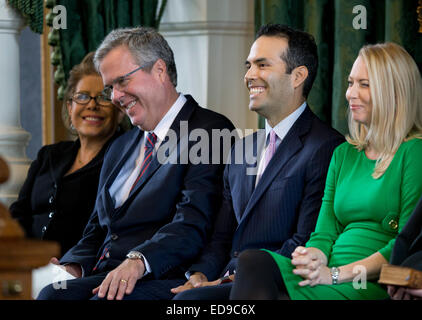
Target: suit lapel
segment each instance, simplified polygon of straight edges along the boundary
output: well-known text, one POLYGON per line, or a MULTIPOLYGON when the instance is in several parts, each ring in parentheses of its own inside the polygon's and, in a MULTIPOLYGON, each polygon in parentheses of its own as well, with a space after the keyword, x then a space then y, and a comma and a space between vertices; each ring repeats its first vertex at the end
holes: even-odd
POLYGON ((143 135, 143 131, 137 128, 133 128, 132 134, 127 137, 127 139, 122 141, 121 144, 123 147, 120 158, 117 158, 116 163, 111 172, 107 178, 103 186, 103 192, 101 193, 103 198, 103 203, 105 207, 105 212, 114 212, 113 201, 109 192, 109 190, 123 166, 136 147, 140 142, 140 140, 143 135))
POLYGON ((122 146, 124 146, 120 154, 120 158, 117 159, 116 164, 111 172, 108 177, 104 185, 108 188, 110 187, 119 173, 125 163, 130 156, 134 151, 134 150, 140 142, 141 138, 143 135, 143 131, 134 127, 132 135, 128 137, 127 142, 123 141, 121 143, 122 146))
MULTIPOLYGON (((161 165, 162 159, 158 159, 158 155, 162 153, 162 149, 168 149, 168 152, 170 155, 175 152, 179 152, 177 146, 180 145, 180 141, 181 135, 189 134, 186 132, 180 132, 180 121, 188 121, 192 114, 197 103, 193 99, 191 96, 187 95, 186 94, 187 100, 170 127, 169 131, 173 131, 175 134, 177 142, 173 145, 168 145, 166 138, 170 136, 168 132, 164 141, 160 145, 157 151, 154 155, 149 166, 138 183, 133 189, 129 197, 130 198, 137 194, 138 192, 153 175, 158 169, 161 165)), ((184 137, 183 141, 188 142, 188 137, 184 137)), ((179 163, 181 159, 177 158, 179 163)), ((180 152, 184 152, 182 149, 180 152)))
MULTIPOLYGON (((244 169, 245 181, 242 185, 242 194, 246 195, 244 198, 250 200, 255 188, 256 174, 258 170, 258 161, 264 149, 265 144, 265 130, 263 131, 259 131, 264 133, 264 134, 258 134, 258 132, 254 133, 251 140, 248 139, 248 137, 244 139, 244 169), (246 159, 246 154, 255 155, 257 156, 254 160, 254 163, 247 163, 252 159, 246 159)), ((246 208, 247 204, 242 207, 246 208)), ((243 175, 239 175, 240 177, 243 175)))
POLYGON ((310 130, 312 121, 312 113, 308 106, 297 120, 279 145, 273 157, 268 164, 250 198, 250 200, 240 221, 239 226, 245 219, 262 196, 269 187, 272 182, 288 161, 298 152, 303 148, 303 145, 301 137, 307 133, 310 130))

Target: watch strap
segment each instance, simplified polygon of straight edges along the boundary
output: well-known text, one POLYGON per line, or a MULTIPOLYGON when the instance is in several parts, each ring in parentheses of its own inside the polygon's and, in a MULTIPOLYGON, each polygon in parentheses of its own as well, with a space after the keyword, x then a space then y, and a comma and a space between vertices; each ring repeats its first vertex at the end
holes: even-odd
POLYGON ((336 267, 332 267, 330 270, 331 274, 332 282, 333 285, 337 285, 338 283, 340 269, 336 267))

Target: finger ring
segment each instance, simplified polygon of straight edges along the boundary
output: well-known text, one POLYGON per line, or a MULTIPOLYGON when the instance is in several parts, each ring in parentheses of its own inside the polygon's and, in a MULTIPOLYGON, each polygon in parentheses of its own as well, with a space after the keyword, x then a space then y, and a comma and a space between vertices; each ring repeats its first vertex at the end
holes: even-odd
POLYGON ((127 280, 123 279, 119 280, 124 283, 127 283, 127 280))

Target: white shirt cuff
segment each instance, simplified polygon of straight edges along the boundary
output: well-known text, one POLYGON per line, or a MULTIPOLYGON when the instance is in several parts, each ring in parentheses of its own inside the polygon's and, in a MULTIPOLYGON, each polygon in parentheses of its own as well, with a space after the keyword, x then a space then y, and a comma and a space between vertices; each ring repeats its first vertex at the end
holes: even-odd
POLYGON ((142 255, 145 266, 145 271, 143 276, 144 276, 152 272, 150 265, 144 255, 141 252, 141 256, 142 255))

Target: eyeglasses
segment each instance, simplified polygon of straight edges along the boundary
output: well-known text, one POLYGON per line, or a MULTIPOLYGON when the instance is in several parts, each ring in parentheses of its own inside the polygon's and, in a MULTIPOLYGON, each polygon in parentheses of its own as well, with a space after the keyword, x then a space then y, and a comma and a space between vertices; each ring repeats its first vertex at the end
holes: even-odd
POLYGON ((101 93, 111 101, 113 98, 113 88, 115 88, 119 90, 123 89, 127 84, 128 77, 136 72, 141 69, 148 67, 151 64, 147 63, 149 64, 145 64, 126 74, 117 78, 113 81, 111 85, 106 85, 101 93))
POLYGON ((72 100, 77 103, 82 105, 86 105, 92 100, 90 99, 94 99, 97 104, 103 106, 108 106, 112 105, 111 99, 107 98, 104 94, 96 95, 98 96, 93 97, 86 93, 78 92, 73 95, 72 100))

